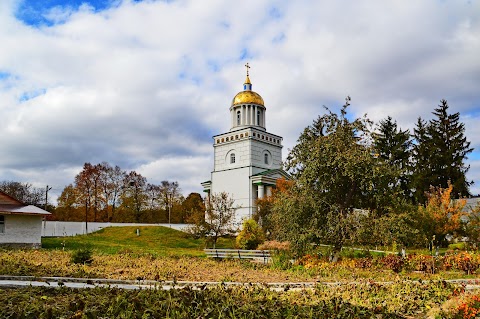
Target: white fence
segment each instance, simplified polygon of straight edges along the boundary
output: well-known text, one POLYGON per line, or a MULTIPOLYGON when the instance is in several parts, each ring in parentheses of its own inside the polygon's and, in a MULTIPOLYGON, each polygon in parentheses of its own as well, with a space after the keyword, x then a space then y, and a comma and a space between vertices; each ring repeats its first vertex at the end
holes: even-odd
POLYGON ((178 230, 183 231, 191 225, 187 224, 152 224, 130 223, 119 223, 97 222, 88 222, 87 227, 85 222, 75 222, 53 221, 43 221, 42 228, 42 237, 61 237, 78 235, 95 232, 106 227, 113 227, 136 226, 160 226, 169 227, 178 230))

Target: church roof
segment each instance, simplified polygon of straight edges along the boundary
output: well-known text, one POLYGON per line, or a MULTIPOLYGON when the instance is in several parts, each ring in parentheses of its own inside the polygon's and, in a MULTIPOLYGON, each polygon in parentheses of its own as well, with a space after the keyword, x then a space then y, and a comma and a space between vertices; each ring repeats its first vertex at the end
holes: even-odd
POLYGON ((231 106, 243 104, 254 104, 264 106, 264 101, 262 97, 257 93, 253 91, 252 90, 252 85, 249 76, 249 72, 248 70, 250 67, 247 62, 246 66, 247 68, 247 72, 246 79, 244 83, 244 90, 236 94, 232 101, 232 102, 231 106))
POLYGON ((232 106, 240 104, 255 104, 264 106, 264 102, 262 97, 257 93, 253 91, 242 91, 238 93, 237 93, 233 99, 232 102, 232 106))
POLYGON ((286 178, 286 179, 290 179, 292 178, 287 172, 282 169, 270 169, 272 170, 267 170, 253 175, 251 176, 269 176, 277 174, 279 174, 286 178))

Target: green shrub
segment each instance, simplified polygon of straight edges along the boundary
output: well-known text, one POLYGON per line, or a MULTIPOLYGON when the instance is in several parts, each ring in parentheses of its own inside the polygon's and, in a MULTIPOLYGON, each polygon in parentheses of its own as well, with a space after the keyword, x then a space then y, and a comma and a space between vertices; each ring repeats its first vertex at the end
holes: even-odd
POLYGON ((93 261, 93 252, 91 248, 83 248, 76 250, 72 253, 71 258, 71 262, 77 264, 91 264, 93 261))
POLYGON ((449 250, 466 250, 466 244, 464 242, 460 242, 460 243, 449 244, 448 247, 449 250))
POLYGON ((285 250, 278 250, 271 253, 271 261, 272 259, 271 267, 274 269, 279 269, 284 270, 292 268, 293 265, 292 260, 292 256, 290 252, 285 250))
POLYGON ((245 249, 255 249, 259 244, 263 243, 265 239, 261 227, 252 219, 248 219, 243 222, 242 229, 238 235, 236 239, 236 244, 238 248, 245 249))

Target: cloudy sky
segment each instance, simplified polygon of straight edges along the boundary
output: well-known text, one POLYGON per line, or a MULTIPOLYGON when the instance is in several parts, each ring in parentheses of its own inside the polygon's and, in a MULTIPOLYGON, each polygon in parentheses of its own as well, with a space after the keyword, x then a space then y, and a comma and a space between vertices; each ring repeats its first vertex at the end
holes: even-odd
POLYGON ((127 170, 136 170, 154 184, 163 180, 178 181, 185 195, 192 191, 201 192, 200 183, 209 179, 213 164, 212 136, 229 130, 229 106, 234 95, 241 90, 245 75, 245 63, 250 62, 253 89, 263 96, 267 109, 267 130, 284 138, 283 157, 292 148, 303 128, 324 112, 323 105, 337 110, 348 94, 352 97, 351 116, 367 115, 375 122, 392 115, 402 129, 412 129, 418 116, 428 120, 441 99, 448 99, 451 112, 460 112, 462 122, 466 123, 466 134, 476 151, 469 156, 468 163, 471 167, 467 177, 475 182, 470 191, 480 194, 480 0, 394 1, 320 1, 254 0, 234 1, 30 0, 0 0, 0 180, 27 181, 39 187, 52 186, 51 196, 58 196, 86 162, 97 163, 105 161, 127 170))

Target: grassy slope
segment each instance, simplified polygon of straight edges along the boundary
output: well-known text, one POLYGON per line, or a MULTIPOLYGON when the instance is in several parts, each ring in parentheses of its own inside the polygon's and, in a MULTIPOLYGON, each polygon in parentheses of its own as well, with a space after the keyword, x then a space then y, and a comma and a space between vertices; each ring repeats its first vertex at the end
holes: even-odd
MULTIPOLYGON (((145 253, 150 253, 161 256, 202 256, 205 243, 203 239, 196 239, 186 233, 166 227, 156 226, 145 226, 137 227, 134 226, 130 227, 109 227, 87 235, 81 235, 69 237, 53 238, 42 238, 42 247, 48 249, 62 249, 64 243, 66 251, 86 247, 90 247, 99 253, 112 254, 120 252, 145 253), (140 237, 135 233, 138 228, 140 231, 140 237)), ((232 248, 234 241, 227 239, 220 239, 216 246, 219 248, 232 248)))

